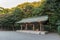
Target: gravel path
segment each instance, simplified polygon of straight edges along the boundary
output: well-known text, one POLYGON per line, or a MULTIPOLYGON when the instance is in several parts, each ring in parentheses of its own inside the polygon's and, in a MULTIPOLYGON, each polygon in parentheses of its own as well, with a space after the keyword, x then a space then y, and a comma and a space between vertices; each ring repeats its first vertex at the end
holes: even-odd
POLYGON ((60 36, 56 33, 52 33, 44 35, 31 34, 23 33, 16 32, 8 31, 0 31, 0 40, 60 40, 60 36))

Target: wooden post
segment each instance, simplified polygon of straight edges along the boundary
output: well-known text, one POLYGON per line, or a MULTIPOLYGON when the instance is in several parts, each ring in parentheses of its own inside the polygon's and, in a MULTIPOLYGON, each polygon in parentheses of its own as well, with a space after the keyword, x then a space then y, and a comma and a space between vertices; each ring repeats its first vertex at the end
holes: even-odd
POLYGON ((40 25, 40 31, 42 31, 42 27, 41 23, 39 23, 40 25))
POLYGON ((21 31, 22 29, 22 25, 20 25, 21 27, 21 31))
POLYGON ((44 28, 41 22, 39 23, 40 25, 40 31, 44 31, 44 28))
POLYGON ((14 23, 12 26, 13 32, 14 30, 14 23))
POLYGON ((33 32, 35 30, 34 23, 33 25, 33 32))
POLYGON ((27 29, 27 23, 25 29, 26 31, 27 29))

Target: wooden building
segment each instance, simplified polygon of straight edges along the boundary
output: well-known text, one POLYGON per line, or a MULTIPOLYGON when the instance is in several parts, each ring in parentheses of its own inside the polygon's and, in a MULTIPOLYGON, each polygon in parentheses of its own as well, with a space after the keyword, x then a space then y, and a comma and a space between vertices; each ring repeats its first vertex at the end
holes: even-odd
POLYGON ((39 16, 37 17, 25 18, 15 23, 21 24, 20 25, 21 30, 29 30, 28 27, 30 26, 32 29, 32 31, 44 31, 43 21, 44 22, 48 20, 48 16, 39 16), (37 27, 39 28, 36 28, 35 26, 38 25, 37 27), (35 23, 36 23, 36 24, 35 25, 35 23))

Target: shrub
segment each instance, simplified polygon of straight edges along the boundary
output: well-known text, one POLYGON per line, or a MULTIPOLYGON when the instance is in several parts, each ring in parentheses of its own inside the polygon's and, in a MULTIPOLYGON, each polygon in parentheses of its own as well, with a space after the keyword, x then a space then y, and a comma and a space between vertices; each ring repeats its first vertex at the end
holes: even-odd
POLYGON ((58 26, 58 34, 60 34, 60 26, 58 26))
POLYGON ((50 31, 50 29, 49 25, 45 25, 44 28, 45 31, 50 31))

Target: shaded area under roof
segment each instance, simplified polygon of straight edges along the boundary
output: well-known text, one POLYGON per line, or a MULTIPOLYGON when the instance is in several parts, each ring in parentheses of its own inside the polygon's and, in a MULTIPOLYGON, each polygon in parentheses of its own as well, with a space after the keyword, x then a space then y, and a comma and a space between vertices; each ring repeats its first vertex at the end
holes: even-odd
POLYGON ((47 21, 48 20, 48 16, 37 16, 39 17, 34 17, 22 19, 21 21, 15 22, 18 23, 25 23, 36 22, 47 21))

